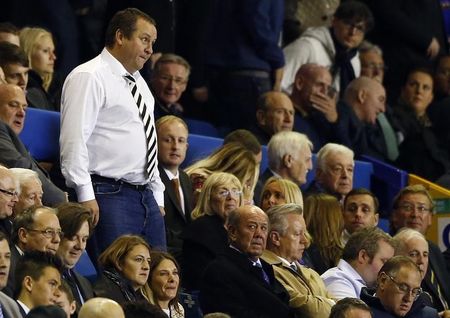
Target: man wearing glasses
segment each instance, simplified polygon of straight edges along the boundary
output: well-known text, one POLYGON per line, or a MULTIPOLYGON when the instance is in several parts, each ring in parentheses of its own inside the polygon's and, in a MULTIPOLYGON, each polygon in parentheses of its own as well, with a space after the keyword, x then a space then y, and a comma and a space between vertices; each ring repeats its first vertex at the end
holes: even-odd
POLYGON ((36 251, 46 252, 55 255, 63 235, 58 218, 54 209, 48 207, 36 206, 26 210, 14 219, 11 240, 11 265, 10 274, 5 292, 11 296, 15 286, 15 268, 18 260, 22 258, 25 252, 36 251))
POLYGON ((364 288, 361 293, 361 299, 372 308, 373 318, 398 317, 439 317, 436 309, 425 305, 425 297, 420 286, 421 278, 419 269, 413 261, 404 256, 395 256, 386 262, 380 270, 377 280, 377 288, 374 296, 368 289, 364 288))
POLYGON ((0 230, 6 235, 9 241, 11 230, 11 222, 9 218, 12 214, 15 206, 18 201, 18 194, 17 189, 18 185, 14 176, 6 167, 0 166, 0 230))
MULTIPOLYGON (((414 229, 425 235, 432 222, 434 207, 432 199, 427 190, 421 185, 412 185, 406 187, 401 190, 394 199, 392 215, 391 216, 391 232, 394 234, 404 227, 414 229)), ((429 265, 425 277, 422 282, 422 288, 432 296, 434 307, 439 311, 448 310, 450 302, 450 287, 448 283, 450 280, 450 275, 447 270, 445 261, 438 246, 432 242, 428 240, 429 250, 429 265)))

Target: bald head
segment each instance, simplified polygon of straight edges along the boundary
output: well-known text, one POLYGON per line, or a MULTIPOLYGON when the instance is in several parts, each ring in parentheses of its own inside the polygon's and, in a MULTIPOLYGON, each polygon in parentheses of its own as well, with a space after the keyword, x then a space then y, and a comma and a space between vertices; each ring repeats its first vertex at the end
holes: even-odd
POLYGON ((81 318, 125 318, 124 312, 120 305, 116 302, 110 299, 97 297, 98 298, 93 298, 84 303, 79 312, 78 317, 81 318))
POLYGON ((11 84, 0 84, 0 119, 10 127, 16 134, 20 134, 23 128, 25 118, 25 114, 27 103, 24 92, 19 86, 11 84))
POLYGON ((344 96, 344 100, 354 111, 356 115, 361 121, 366 123, 375 124, 377 115, 382 112, 385 112, 386 95, 385 90, 381 83, 373 79, 363 76, 352 81, 346 88, 344 96))

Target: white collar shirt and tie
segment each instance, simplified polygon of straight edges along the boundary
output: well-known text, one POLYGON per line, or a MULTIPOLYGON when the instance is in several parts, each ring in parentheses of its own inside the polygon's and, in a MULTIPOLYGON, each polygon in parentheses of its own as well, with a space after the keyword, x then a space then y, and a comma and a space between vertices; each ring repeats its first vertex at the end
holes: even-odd
POLYGON ((164 199, 163 195, 164 187, 157 168, 157 157, 154 150, 150 150, 150 156, 154 156, 154 160, 149 162, 147 153, 149 148, 147 140, 149 139, 150 147, 156 143, 156 133, 151 136, 146 136, 145 128, 138 109, 137 102, 133 97, 131 90, 135 83, 137 91, 136 96, 141 95, 147 109, 148 126, 154 127, 153 111, 154 107, 154 99, 145 81, 138 72, 131 74, 135 81, 132 85, 125 77, 130 75, 119 61, 105 49, 94 59, 76 68, 67 78, 63 89, 61 134, 60 138, 62 171, 68 186, 75 188, 79 201, 91 200, 95 198, 90 175, 95 174, 118 180, 120 179, 131 184, 149 184, 158 205, 164 207, 164 199), (151 168, 150 172, 146 172, 147 167, 151 168))

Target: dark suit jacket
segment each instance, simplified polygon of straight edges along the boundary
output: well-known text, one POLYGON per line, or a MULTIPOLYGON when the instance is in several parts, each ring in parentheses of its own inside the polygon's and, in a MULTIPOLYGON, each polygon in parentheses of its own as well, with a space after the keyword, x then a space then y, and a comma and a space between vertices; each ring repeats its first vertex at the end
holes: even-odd
POLYGON ((265 272, 269 277, 270 281, 270 285, 264 281, 258 268, 252 265, 251 261, 243 254, 232 248, 228 248, 225 253, 212 262, 207 268, 203 277, 200 292, 200 301, 201 307, 204 313, 217 312, 223 312, 235 317, 272 317, 276 318, 289 317, 291 313, 288 306, 289 296, 287 292, 281 284, 275 279, 273 270, 271 266, 261 259, 262 266, 265 272))
POLYGON ((177 201, 176 195, 172 184, 163 168, 160 164, 158 168, 159 169, 160 177, 165 186, 164 197, 165 220, 167 244, 168 250, 172 255, 176 257, 179 262, 182 263, 181 256, 182 245, 183 243, 181 236, 183 231, 191 220, 190 216, 193 206, 193 194, 192 185, 188 175, 183 171, 179 169, 179 178, 180 186, 182 189, 184 198, 185 214, 183 212, 177 201))
MULTIPOLYGON (((103 297, 111 299, 117 302, 122 305, 130 301, 126 297, 120 286, 114 282, 102 273, 98 279, 95 283, 93 287, 95 297, 103 297)), ((138 300, 144 300, 145 298, 139 293, 135 292, 131 290, 131 285, 123 288, 129 288, 129 292, 131 293, 132 297, 138 300)))
POLYGON ((437 290, 431 282, 431 273, 430 268, 432 268, 434 272, 440 287, 441 291, 446 302, 450 305, 450 276, 447 270, 446 266, 445 261, 439 248, 437 245, 430 241, 428 241, 429 247, 429 266, 425 277, 422 282, 422 288, 431 295, 433 302, 433 307, 440 311, 444 310, 439 298, 437 290))
MULTIPOLYGON (((54 206, 67 200, 64 192, 55 186, 47 176, 46 172, 40 168, 36 162, 31 156, 21 141, 11 128, 0 120, 0 163, 2 163, 9 167, 23 168, 30 169, 37 172, 42 183, 43 193, 43 204, 47 206, 54 206)), ((40 138, 37 135, 36 138, 40 138)))
POLYGON ((77 296, 76 296, 78 292, 77 287, 78 287, 84 302, 94 297, 94 294, 92 286, 90 282, 84 277, 78 273, 73 270, 70 270, 73 280, 76 284, 76 286, 75 286, 69 281, 65 275, 62 275, 62 279, 66 281, 72 292, 75 298, 77 307, 76 308, 76 315, 78 315, 78 313, 82 305, 83 304, 78 301, 77 296))
POLYGON ((10 262, 10 268, 7 285, 2 291, 9 296, 9 297, 14 298, 15 278, 15 271, 17 264, 22 257, 13 243, 11 243, 10 246, 11 255, 10 262))
POLYGON ((256 205, 260 206, 261 200, 262 191, 264 187, 265 182, 271 177, 275 176, 269 168, 266 168, 266 169, 263 173, 259 178, 255 187, 254 194, 254 201, 256 205))

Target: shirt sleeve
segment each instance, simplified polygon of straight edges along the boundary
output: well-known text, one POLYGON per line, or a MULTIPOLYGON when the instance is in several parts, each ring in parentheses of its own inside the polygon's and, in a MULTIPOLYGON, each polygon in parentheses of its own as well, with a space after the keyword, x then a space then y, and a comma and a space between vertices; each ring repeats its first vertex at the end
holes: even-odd
POLYGON ((89 156, 87 146, 87 142, 96 124, 99 111, 104 102, 104 89, 101 84, 92 74, 85 72, 70 74, 63 86, 61 108, 61 128, 60 143, 61 165, 62 172, 66 180, 67 186, 74 188, 77 194, 79 202, 95 199, 94 191, 92 185, 89 170, 89 156))

